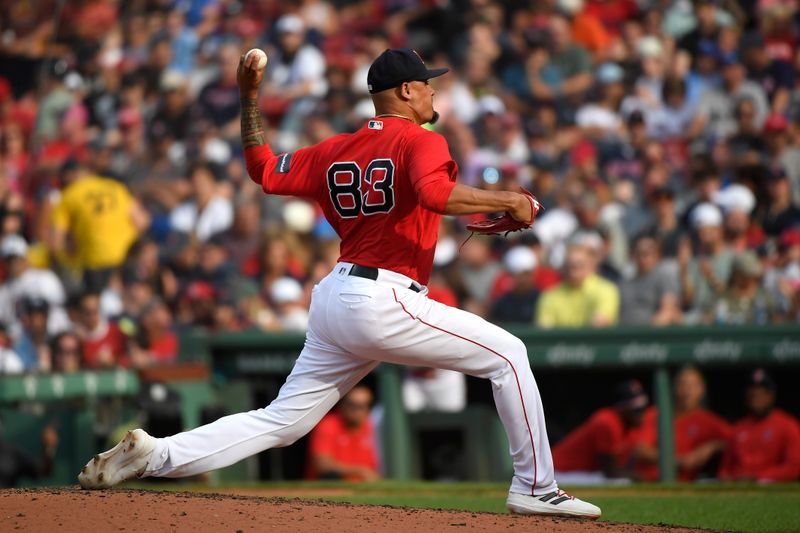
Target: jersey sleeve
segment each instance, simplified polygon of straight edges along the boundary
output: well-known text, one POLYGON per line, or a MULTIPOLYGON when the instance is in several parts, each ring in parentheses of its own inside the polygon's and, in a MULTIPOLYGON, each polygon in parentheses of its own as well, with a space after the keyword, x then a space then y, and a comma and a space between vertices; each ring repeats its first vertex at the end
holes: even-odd
POLYGON ((593 428, 592 434, 597 454, 602 455, 615 455, 618 447, 622 440, 623 436, 619 429, 607 413, 598 413, 592 422, 593 428))
POLYGON ((249 176, 252 180, 260 185, 265 193, 272 194, 316 199, 318 190, 321 182, 320 176, 325 170, 315 168, 315 147, 302 148, 296 151, 275 155, 267 145, 263 145, 245 149, 245 157, 249 176))
POLYGON ((637 441, 653 446, 658 446, 658 410, 654 407, 650 406, 645 413, 641 425, 636 433, 637 441))
POLYGON ((707 424, 708 424, 709 440, 720 440, 729 441, 733 434, 733 426, 719 416, 713 413, 709 413, 707 424))
POLYGON ((454 187, 457 174, 457 166, 450 154, 445 139, 438 134, 427 132, 411 139, 404 158, 410 180, 422 206, 437 213, 443 213, 451 192, 454 187))

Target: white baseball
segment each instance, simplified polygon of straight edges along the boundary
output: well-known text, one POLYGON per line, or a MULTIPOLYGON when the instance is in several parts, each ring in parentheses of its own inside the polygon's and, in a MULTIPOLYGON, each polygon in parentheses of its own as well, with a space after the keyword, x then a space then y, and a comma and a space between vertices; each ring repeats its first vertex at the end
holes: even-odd
POLYGON ((259 70, 265 69, 268 61, 268 56, 262 49, 255 48, 248 51, 245 56, 245 61, 251 54, 255 54, 257 57, 257 61, 254 66, 259 70))

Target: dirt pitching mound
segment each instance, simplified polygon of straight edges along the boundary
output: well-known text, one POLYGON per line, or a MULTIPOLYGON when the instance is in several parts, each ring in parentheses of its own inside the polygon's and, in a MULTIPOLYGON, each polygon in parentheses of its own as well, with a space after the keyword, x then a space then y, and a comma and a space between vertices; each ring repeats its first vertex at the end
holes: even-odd
POLYGON ((119 489, 104 491, 83 491, 77 488, 59 489, 13 489, 0 491, 0 523, 3 531, 79 533, 132 532, 224 532, 239 533, 269 531, 299 533, 327 533, 349 531, 365 533, 424 531, 535 531, 559 533, 593 532, 616 533, 684 532, 692 529, 607 523, 568 519, 529 517, 445 510, 434 510, 346 504, 303 500, 214 494, 165 492, 119 489))

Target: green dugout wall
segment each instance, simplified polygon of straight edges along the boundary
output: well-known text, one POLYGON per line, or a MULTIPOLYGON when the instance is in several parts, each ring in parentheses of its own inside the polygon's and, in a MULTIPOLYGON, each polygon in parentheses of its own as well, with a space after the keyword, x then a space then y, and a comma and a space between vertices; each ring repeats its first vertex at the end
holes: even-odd
MULTIPOLYGON (((541 330, 533 328, 508 328, 526 343, 532 367, 584 369, 589 372, 599 368, 628 368, 651 369, 653 373, 654 400, 661 414, 659 422, 660 462, 663 481, 675 480, 672 425, 670 369, 690 363, 702 367, 722 365, 748 367, 759 365, 800 365, 800 327, 796 325, 777 325, 767 327, 737 327, 625 328, 562 330, 541 330)), ((303 335, 222 334, 213 336, 193 338, 194 355, 204 357, 211 362, 214 373, 227 379, 288 372, 303 344, 303 335)), ((385 409, 384 432, 385 459, 388 473, 392 478, 403 479, 411 478, 413 452, 410 440, 409 420, 402 406, 400 367, 384 364, 378 367, 378 392, 385 409)))
MULTIPOLYGON (((661 415, 659 421, 662 480, 675 480, 670 392, 670 370, 690 362, 704 368, 723 366, 734 367, 800 365, 800 327, 793 325, 777 325, 767 327, 617 328, 586 330, 546 330, 509 328, 527 344, 532 368, 565 369, 590 373, 597 369, 638 369, 652 372, 654 399, 661 415)), ((64 376, 57 375, 0 377, 0 403, 6 439, 23 444, 34 452, 40 426, 28 406, 39 405, 38 412, 58 413, 62 441, 53 482, 72 482, 72 471, 93 452, 89 442, 97 403, 133 395, 138 391, 139 382, 135 372, 121 371, 88 372, 64 376)), ((214 394, 210 394, 207 381, 183 384, 182 391, 189 407, 184 419, 187 426, 195 425, 198 419, 196 411, 202 404, 215 400, 233 411, 248 408, 248 382, 266 375, 285 375, 290 371, 304 343, 304 335, 255 333, 219 334, 196 333, 182 337, 181 348, 183 361, 207 364, 211 369, 214 394)), ((410 437, 410 419, 403 409, 401 394, 402 368, 384 364, 377 368, 378 396, 385 409, 383 442, 388 476, 398 479, 409 479, 417 473, 414 468, 415 451, 410 437)), ((486 445, 477 448, 479 454, 490 454, 477 474, 497 466, 498 452, 505 453, 496 416, 474 410, 474 420, 459 415, 439 415, 439 419, 420 419, 425 424, 437 424, 449 416, 457 423, 483 424, 487 428, 486 445)), ((253 477, 253 463, 234 467, 224 478, 253 477)))

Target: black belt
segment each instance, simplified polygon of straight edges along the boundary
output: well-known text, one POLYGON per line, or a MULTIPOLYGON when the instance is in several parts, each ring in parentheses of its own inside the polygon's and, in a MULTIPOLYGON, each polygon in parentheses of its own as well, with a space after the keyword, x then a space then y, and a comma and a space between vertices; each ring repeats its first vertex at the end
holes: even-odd
MULTIPOLYGON (((348 275, 374 280, 378 280, 379 269, 374 267, 368 267, 356 264, 353 265, 348 274, 348 275)), ((408 288, 413 291, 418 293, 422 291, 421 286, 415 282, 412 282, 408 288)))

